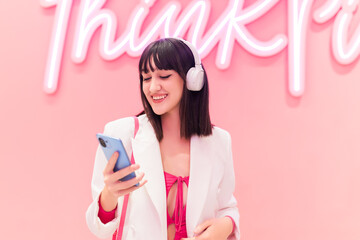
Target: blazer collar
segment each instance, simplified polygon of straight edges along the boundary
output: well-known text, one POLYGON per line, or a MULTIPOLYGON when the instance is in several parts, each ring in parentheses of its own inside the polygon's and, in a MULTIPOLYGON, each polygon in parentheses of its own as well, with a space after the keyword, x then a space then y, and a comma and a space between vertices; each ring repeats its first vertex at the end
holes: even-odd
MULTIPOLYGON (((140 126, 135 139, 132 139, 132 145, 135 162, 140 165, 140 171, 145 173, 144 179, 149 180, 144 186, 152 201, 160 218, 161 225, 167 227, 167 219, 166 194, 165 181, 161 157, 160 147, 153 128, 147 117, 139 117, 140 126)), ((193 136, 190 141, 190 174, 187 198, 187 215, 186 220, 188 226, 197 226, 206 198, 212 170, 211 165, 208 161, 209 159, 209 137, 203 137, 193 136)), ((188 228, 192 233, 194 229, 190 227, 191 228, 188 228)))

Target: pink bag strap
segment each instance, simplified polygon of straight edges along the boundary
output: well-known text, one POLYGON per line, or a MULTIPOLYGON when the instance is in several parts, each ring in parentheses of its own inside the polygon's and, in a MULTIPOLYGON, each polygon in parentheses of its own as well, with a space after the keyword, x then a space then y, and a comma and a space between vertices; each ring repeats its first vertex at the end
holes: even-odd
MULTIPOLYGON (((129 195, 130 194, 126 194, 124 197, 124 199, 121 214, 120 221, 118 229, 114 232, 112 239, 115 240, 120 240, 122 239, 123 229, 124 228, 126 212, 128 203, 129 195)), ((134 137, 135 139, 135 137, 139 128, 139 121, 137 117, 135 115, 134 117, 135 124, 134 137)), ((131 164, 135 164, 135 162, 133 153, 132 151, 131 160, 131 164)))

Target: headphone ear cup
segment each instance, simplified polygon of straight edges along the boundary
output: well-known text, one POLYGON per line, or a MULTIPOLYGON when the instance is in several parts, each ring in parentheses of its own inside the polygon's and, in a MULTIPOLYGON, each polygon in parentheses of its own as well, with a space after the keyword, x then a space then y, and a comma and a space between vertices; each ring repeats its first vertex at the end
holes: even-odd
POLYGON ((204 84, 204 72, 201 66, 199 67, 193 67, 188 70, 186 77, 186 81, 187 89, 191 91, 200 91, 202 88, 204 84))

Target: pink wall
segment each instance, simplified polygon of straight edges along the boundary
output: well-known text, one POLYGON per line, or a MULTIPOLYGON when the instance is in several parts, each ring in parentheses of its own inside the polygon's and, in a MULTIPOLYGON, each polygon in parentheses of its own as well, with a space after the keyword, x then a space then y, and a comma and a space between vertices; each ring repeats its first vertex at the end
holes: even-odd
MULTIPOLYGON (((232 134, 236 179, 236 195, 240 210, 242 239, 254 240, 321 239, 333 240, 337 239, 360 240, 360 146, 360 69, 358 61, 348 66, 339 65, 334 59, 330 50, 330 36, 333 23, 333 19, 327 24, 319 25, 311 21, 308 30, 306 68, 306 90, 301 98, 292 97, 287 90, 287 49, 270 58, 254 57, 237 44, 234 48, 230 68, 221 71, 215 67, 216 50, 203 60, 209 76, 210 82, 212 119, 215 124, 226 129, 232 134)), ((95 133, 102 131, 105 123, 111 120, 135 114, 141 110, 138 88, 137 59, 125 55, 114 61, 108 62, 101 59, 98 53, 99 34, 92 39, 88 55, 84 63, 77 65, 71 61, 70 56, 79 1, 75 1, 69 24, 70 28, 66 42, 58 90, 54 95, 47 95, 42 91, 43 78, 55 12, 55 8, 43 9, 37 1, 0 1, 0 27, 1 31, 0 58, 0 105, 1 113, 0 188, 3 194, 0 199, 0 229, 1 239, 96 239, 88 230, 85 221, 85 212, 91 200, 90 184, 96 145, 95 133)), ((265 40, 271 38, 274 34, 287 32, 287 1, 281 0, 270 12, 257 21, 248 25, 249 29, 257 38, 265 40)), ((125 27, 128 15, 138 1, 119 1, 109 0, 105 6, 116 11, 120 30, 125 27)), ((210 25, 219 17, 228 1, 211 1, 213 6, 210 15, 210 25)), ((165 0, 159 0, 153 8, 154 14, 165 4, 165 0)), ((315 1, 312 12, 325 1, 315 1)), ((357 27, 360 18, 358 13, 352 26, 357 27)), ((245 5, 249 5, 256 0, 246 0, 245 5)), ((185 6, 191 1, 183 0, 181 4, 185 6)))

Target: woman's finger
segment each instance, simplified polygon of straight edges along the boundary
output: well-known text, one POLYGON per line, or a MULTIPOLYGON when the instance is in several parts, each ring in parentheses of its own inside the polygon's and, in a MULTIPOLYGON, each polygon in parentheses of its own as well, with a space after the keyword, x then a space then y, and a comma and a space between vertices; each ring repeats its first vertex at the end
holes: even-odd
POLYGON ((130 188, 134 186, 142 180, 144 176, 144 173, 140 173, 134 178, 130 179, 126 181, 123 181, 116 183, 116 186, 114 186, 114 190, 118 191, 130 188))
POLYGON ((194 231, 195 234, 198 234, 206 230, 206 228, 208 228, 211 224, 212 226, 213 221, 214 221, 213 219, 209 219, 202 223, 197 226, 194 231))
POLYGON ((137 164, 133 164, 129 166, 119 170, 113 173, 110 177, 111 180, 115 182, 116 182, 126 176, 130 174, 136 170, 139 169, 140 166, 137 164))
POLYGON ((132 192, 140 188, 146 184, 147 182, 147 180, 145 180, 138 186, 134 186, 130 188, 128 188, 124 190, 122 190, 118 192, 118 196, 123 196, 132 192))
POLYGON ((109 174, 113 173, 113 170, 115 166, 117 159, 119 155, 120 154, 116 151, 110 158, 104 169, 103 174, 106 175, 104 174, 109 174))

